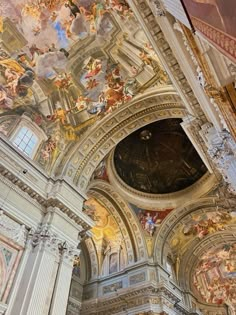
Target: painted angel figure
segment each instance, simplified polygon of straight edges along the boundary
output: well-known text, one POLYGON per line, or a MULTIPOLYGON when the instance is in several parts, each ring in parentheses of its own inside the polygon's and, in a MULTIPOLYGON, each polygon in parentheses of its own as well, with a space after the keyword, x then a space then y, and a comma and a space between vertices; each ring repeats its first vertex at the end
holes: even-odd
POLYGON ((89 79, 86 83, 87 83, 86 86, 87 89, 90 90, 94 88, 98 85, 99 85, 99 82, 94 78, 95 79, 90 78, 89 79))
POLYGON ((153 219, 149 212, 148 212, 146 217, 145 218, 146 221, 145 226, 145 230, 152 236, 154 232, 155 226, 154 221, 153 223, 153 219))
POLYGON ((72 108, 77 110, 76 111, 77 113, 86 109, 87 109, 88 105, 87 105, 91 100, 88 98, 81 95, 77 98, 76 102, 75 107, 72 108))
POLYGON ((102 68, 102 63, 100 59, 96 59, 92 61, 91 61, 87 64, 86 68, 88 71, 85 77, 87 79, 97 75, 98 74, 99 74, 102 68))

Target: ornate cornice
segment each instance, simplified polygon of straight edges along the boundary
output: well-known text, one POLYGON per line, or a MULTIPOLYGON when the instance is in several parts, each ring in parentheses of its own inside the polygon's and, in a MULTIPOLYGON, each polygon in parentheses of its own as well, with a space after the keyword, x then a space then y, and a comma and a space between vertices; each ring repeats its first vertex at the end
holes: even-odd
POLYGON ((107 297, 103 297, 99 299, 89 300, 82 303, 81 315, 89 314, 94 315, 105 315, 116 314, 123 311, 130 311, 131 313, 134 308, 137 312, 151 311, 155 306, 155 309, 159 309, 159 313, 164 310, 169 310, 171 315, 172 314, 191 315, 197 314, 197 313, 189 311, 182 305, 181 300, 181 296, 174 291, 167 285, 163 283, 156 284, 152 283, 152 284, 140 286, 138 288, 116 290, 107 297))
MULTIPOLYGON (((36 206, 41 208, 45 213, 45 209, 49 207, 56 207, 62 212, 71 220, 83 229, 87 230, 94 225, 93 221, 83 213, 74 211, 73 205, 69 206, 67 199, 65 198, 67 194, 71 193, 71 197, 78 193, 68 186, 64 180, 57 180, 49 179, 42 175, 39 171, 34 169, 32 165, 24 160, 11 149, 7 142, 2 142, 1 145, 2 149, 0 153, 1 158, 0 171, 0 176, 2 177, 2 181, 12 190, 16 191, 20 195, 27 199, 36 206)), ((78 202, 82 203, 84 199, 78 194, 78 202)), ((79 203, 78 205, 78 211, 79 209, 79 203)))
POLYGON ((173 28, 181 32, 184 44, 187 50, 190 55, 197 72, 198 72, 198 76, 199 82, 207 96, 209 97, 211 102, 215 107, 220 120, 223 126, 226 124, 235 139, 236 135, 235 128, 236 127, 235 120, 235 115, 232 109, 232 105, 230 100, 224 88, 218 86, 216 80, 212 74, 210 67, 208 63, 204 54, 202 54, 198 47, 194 36, 190 30, 181 23, 176 22, 173 28))
POLYGON ((158 22, 158 21, 166 17, 157 18, 152 11, 147 1, 145 0, 134 0, 136 1, 127 0, 136 17, 143 29, 152 46, 164 67, 182 99, 184 104, 189 112, 193 115, 200 118, 203 122, 207 121, 205 115, 190 85, 167 40, 158 22))

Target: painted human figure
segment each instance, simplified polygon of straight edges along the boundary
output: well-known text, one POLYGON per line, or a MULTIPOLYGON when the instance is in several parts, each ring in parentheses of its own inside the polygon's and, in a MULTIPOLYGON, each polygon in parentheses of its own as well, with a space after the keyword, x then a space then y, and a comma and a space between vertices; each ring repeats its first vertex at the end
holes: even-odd
POLYGON ((78 15, 76 14, 80 14, 80 9, 72 0, 68 0, 65 4, 65 7, 69 8, 71 13, 70 14, 75 17, 78 15))
POLYGON ((145 65, 148 65, 152 66, 152 60, 147 53, 143 50, 144 51, 140 52, 139 56, 142 61, 143 61, 145 65))
POLYGON ((148 212, 146 217, 145 219, 146 221, 145 226, 145 230, 151 235, 153 235, 155 226, 154 225, 153 219, 149 212, 148 212))

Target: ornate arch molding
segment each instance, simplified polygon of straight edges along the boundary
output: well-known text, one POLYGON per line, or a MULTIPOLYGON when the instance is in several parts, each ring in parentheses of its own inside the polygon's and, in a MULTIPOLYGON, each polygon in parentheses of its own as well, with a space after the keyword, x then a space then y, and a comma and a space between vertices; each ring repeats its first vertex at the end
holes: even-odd
POLYGON ((87 267, 88 271, 88 275, 87 280, 91 280, 96 279, 99 275, 99 261, 95 244, 94 243, 92 238, 87 238, 85 241, 85 245, 83 246, 87 249, 84 249, 84 253, 86 258, 87 267))
POLYGON ((106 207, 107 209, 112 215, 116 221, 121 231, 123 239, 126 245, 126 249, 128 254, 128 264, 133 263, 137 261, 144 260, 147 256, 147 250, 144 238, 139 226, 137 218, 135 216, 124 200, 117 194, 111 185, 102 181, 96 180, 89 186, 88 195, 102 201, 102 202, 106 207))
POLYGON ((155 243, 154 248, 154 260, 162 265, 164 264, 165 252, 165 248, 168 243, 168 239, 174 232, 178 227, 181 222, 184 218, 190 214, 194 213, 199 210, 205 212, 216 211, 217 207, 221 208, 225 208, 225 199, 221 199, 214 197, 206 197, 186 203, 183 207, 179 207, 172 211, 163 222, 157 234, 155 243))
POLYGON ((85 278, 87 282, 90 278, 91 280, 92 272, 92 267, 91 256, 88 248, 86 242, 86 240, 85 240, 81 242, 80 245, 81 252, 83 253, 85 264, 85 269, 80 271, 85 272, 85 278))
POLYGON ((186 200, 195 199, 199 198, 212 188, 216 184, 215 176, 208 172, 194 184, 180 191, 174 193, 162 194, 155 194, 145 193, 137 190, 133 188, 128 185, 121 179, 117 173, 114 163, 114 148, 107 159, 107 170, 110 181, 112 185, 120 195, 124 197, 124 199, 142 208, 146 209, 150 209, 154 210, 158 208, 174 208, 178 207, 183 204, 186 200))
MULTIPOLYGON (((172 86, 168 86, 168 87, 156 89, 150 91, 135 98, 128 104, 108 115, 102 120, 94 125, 74 147, 67 164, 64 167, 64 178, 78 187, 81 191, 85 192, 91 177, 95 169, 108 153, 123 139, 131 133, 140 128, 146 125, 161 119, 174 118, 184 118, 187 114, 186 110, 182 103, 180 98, 177 94, 172 86)), ((54 170, 58 175, 59 171, 54 170)), ((59 168, 63 167, 61 164, 59 168)))
MULTIPOLYGON (((189 251, 182 257, 181 262, 179 273, 179 284, 184 290, 196 293, 193 289, 192 283, 192 279, 194 271, 200 261, 203 254, 207 252, 209 249, 213 249, 222 245, 230 243, 235 243, 236 235, 236 226, 233 230, 229 231, 222 231, 206 237, 200 242, 195 246, 191 247, 189 251)), ((202 299, 198 293, 198 297, 202 302, 202 299)))

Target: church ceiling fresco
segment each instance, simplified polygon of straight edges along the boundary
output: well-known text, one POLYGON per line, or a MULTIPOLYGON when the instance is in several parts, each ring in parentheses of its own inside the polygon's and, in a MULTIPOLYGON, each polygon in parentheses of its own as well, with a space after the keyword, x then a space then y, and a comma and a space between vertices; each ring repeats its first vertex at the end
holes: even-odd
POLYGON ((119 143, 115 150, 114 157, 115 167, 118 174, 124 182, 136 190, 153 194, 162 194, 176 192, 181 190, 193 184, 205 174, 206 168, 204 164, 201 160, 193 146, 180 125, 182 119, 166 119, 154 123, 142 128, 130 135, 119 143))
MULTIPOLYGON (((36 158, 40 165, 49 172, 60 154, 74 141, 79 139, 87 129, 118 108, 128 102, 139 93, 154 85, 162 85, 171 84, 162 66, 125 0, 106 0, 102 1, 84 0, 20 0, 14 1, 2 0, 0 11, 0 118, 11 115, 19 116, 23 114, 27 115, 44 130, 48 139, 40 148, 36 158)), ((6 134, 5 126, 1 126, 1 132, 6 134)))
POLYGON ((92 177, 91 180, 91 181, 94 180, 102 180, 108 182, 109 182, 109 178, 107 173, 106 160, 105 158, 98 166, 94 172, 92 177))
MULTIPOLYGON (((124 240, 121 233, 120 228, 114 218, 103 205, 100 201, 94 198, 89 198, 84 205, 84 212, 88 215, 92 217, 95 222, 95 226, 91 229, 92 235, 92 239, 94 243, 96 249, 96 253, 98 261, 99 268, 101 275, 105 275, 113 273, 124 268, 126 264, 127 255, 124 240)), ((94 261, 93 257, 90 258, 94 261)))
POLYGON ((179 256, 183 255, 186 250, 191 246, 191 242, 195 240, 199 241, 205 238, 206 236, 211 235, 217 232, 223 231, 232 226, 236 224, 236 211, 229 212, 221 210, 216 211, 201 213, 196 213, 191 215, 187 218, 185 218, 184 222, 174 231, 174 235, 170 239, 169 243, 173 252, 179 256))
POLYGON ((119 234, 119 228, 113 217, 111 216, 107 210, 99 201, 94 198, 90 198, 85 202, 84 207, 84 212, 91 217, 92 217, 95 222, 95 226, 92 228, 93 238, 95 242, 104 241, 107 245, 117 241, 117 234, 119 234))
POLYGON ((145 231, 147 235, 152 236, 154 235, 155 231, 157 231, 162 222, 168 215, 173 209, 172 208, 168 209, 147 210, 141 208, 135 205, 131 204, 130 205, 131 209, 134 211, 141 225, 143 230, 145 231))
POLYGON ((221 304, 226 304, 231 307, 236 304, 236 243, 228 243, 230 244, 221 245, 216 248, 212 249, 207 252, 202 256, 198 265, 194 272, 193 280, 193 284, 195 288, 200 294, 204 300, 208 303, 221 304))

